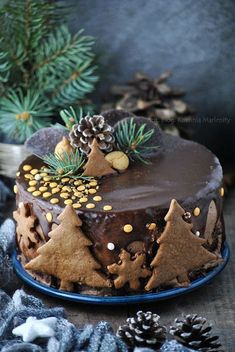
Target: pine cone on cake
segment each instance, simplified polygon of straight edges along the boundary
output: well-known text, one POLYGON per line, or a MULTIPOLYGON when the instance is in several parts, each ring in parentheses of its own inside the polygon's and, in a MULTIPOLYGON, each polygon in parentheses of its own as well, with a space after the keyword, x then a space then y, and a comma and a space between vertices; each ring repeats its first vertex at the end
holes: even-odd
POLYGON ((92 117, 86 116, 80 120, 79 124, 75 124, 72 128, 69 135, 70 141, 72 147, 81 149, 84 153, 88 154, 90 152, 92 143, 95 137, 97 141, 100 149, 105 152, 109 152, 112 151, 114 142, 113 129, 107 122, 106 124, 105 118, 101 115, 95 115, 92 117))
POLYGON ((129 348, 140 347, 146 347, 154 349, 159 349, 165 341, 166 328, 160 325, 159 326, 159 321, 160 317, 158 315, 151 312, 138 311, 135 317, 128 318, 125 325, 119 327, 117 332, 117 336, 123 340, 129 348))
POLYGON ((212 327, 207 324, 207 320, 194 314, 195 315, 187 315, 180 318, 175 319, 175 325, 170 327, 170 332, 174 337, 176 339, 185 346, 202 352, 222 352, 221 345, 218 340, 218 336, 212 336, 211 333, 212 327))

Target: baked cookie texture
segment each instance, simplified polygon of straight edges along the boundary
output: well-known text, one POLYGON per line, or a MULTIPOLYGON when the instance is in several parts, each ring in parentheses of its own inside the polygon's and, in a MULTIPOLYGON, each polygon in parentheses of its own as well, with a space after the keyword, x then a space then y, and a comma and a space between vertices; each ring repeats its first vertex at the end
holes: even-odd
POLYGON ((161 144, 157 154, 149 157, 148 163, 132 162, 125 171, 103 177, 86 180, 78 180, 68 176, 55 180, 42 168, 46 165, 41 159, 33 154, 20 165, 17 175, 15 188, 17 209, 13 214, 17 223, 16 234, 19 255, 25 267, 34 278, 57 288, 98 295, 109 295, 132 294, 138 292, 146 293, 164 288, 190 285, 192 280, 221 262, 221 251, 225 238, 223 215, 223 202, 224 190, 222 186, 222 168, 216 156, 202 145, 161 132, 161 144), (82 240, 78 241, 76 236, 80 236, 82 231, 82 240), (191 252, 191 262, 187 254, 191 252), (75 228, 70 229, 72 221, 75 228), (37 263, 40 256, 41 266, 37 263), (170 226, 166 237, 166 229, 170 226), (197 260, 198 256, 205 259, 197 260))

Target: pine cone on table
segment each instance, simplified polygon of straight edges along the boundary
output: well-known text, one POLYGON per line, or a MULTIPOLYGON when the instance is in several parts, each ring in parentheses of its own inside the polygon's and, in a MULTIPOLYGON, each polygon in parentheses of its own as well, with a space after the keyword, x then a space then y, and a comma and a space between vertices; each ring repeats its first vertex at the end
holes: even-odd
POLYGON ((107 122, 106 124, 105 118, 101 115, 95 115, 92 117, 86 116, 80 120, 79 124, 75 124, 72 128, 69 135, 71 145, 75 148, 81 149, 84 153, 88 154, 90 152, 92 143, 95 137, 97 141, 99 146, 102 151, 108 152, 112 151, 114 142, 113 129, 107 122))
POLYGON ((159 321, 160 317, 158 315, 151 312, 138 311, 135 317, 128 318, 125 325, 119 327, 117 332, 117 336, 130 348, 139 347, 146 347, 154 349, 159 349, 165 341, 165 335, 166 331, 165 327, 159 325, 159 321))
POLYGON ((180 318, 175 319, 175 325, 170 327, 170 333, 180 342, 185 346, 202 352, 222 352, 221 345, 218 341, 218 336, 212 336, 211 333, 212 327, 207 324, 207 320, 194 314, 195 315, 187 315, 180 318))

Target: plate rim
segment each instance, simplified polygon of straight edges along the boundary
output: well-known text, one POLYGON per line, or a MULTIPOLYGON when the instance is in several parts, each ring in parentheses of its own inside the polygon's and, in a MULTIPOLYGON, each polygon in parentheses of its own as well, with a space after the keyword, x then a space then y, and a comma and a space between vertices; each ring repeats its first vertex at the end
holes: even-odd
POLYGON ((86 304, 87 303, 96 305, 128 304, 145 303, 170 299, 193 291, 211 282, 226 266, 230 257, 230 250, 227 242, 224 242, 222 253, 223 263, 220 264, 212 270, 208 272, 208 274, 193 281, 189 287, 175 288, 160 291, 160 292, 137 294, 122 296, 99 296, 75 293, 66 291, 61 291, 55 288, 46 285, 32 278, 26 271, 18 259, 16 250, 13 251, 12 257, 13 267, 18 277, 30 286, 42 293, 47 295, 65 300, 86 304))

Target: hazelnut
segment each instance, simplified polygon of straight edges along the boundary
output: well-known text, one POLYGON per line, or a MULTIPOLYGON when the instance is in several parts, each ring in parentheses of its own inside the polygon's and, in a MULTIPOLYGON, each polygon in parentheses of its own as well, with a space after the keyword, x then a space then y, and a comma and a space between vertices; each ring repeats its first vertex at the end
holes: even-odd
POLYGON ((123 171, 127 169, 129 165, 129 159, 127 155, 124 152, 120 151, 115 151, 108 153, 105 157, 105 158, 110 164, 113 168, 119 171, 123 171))

